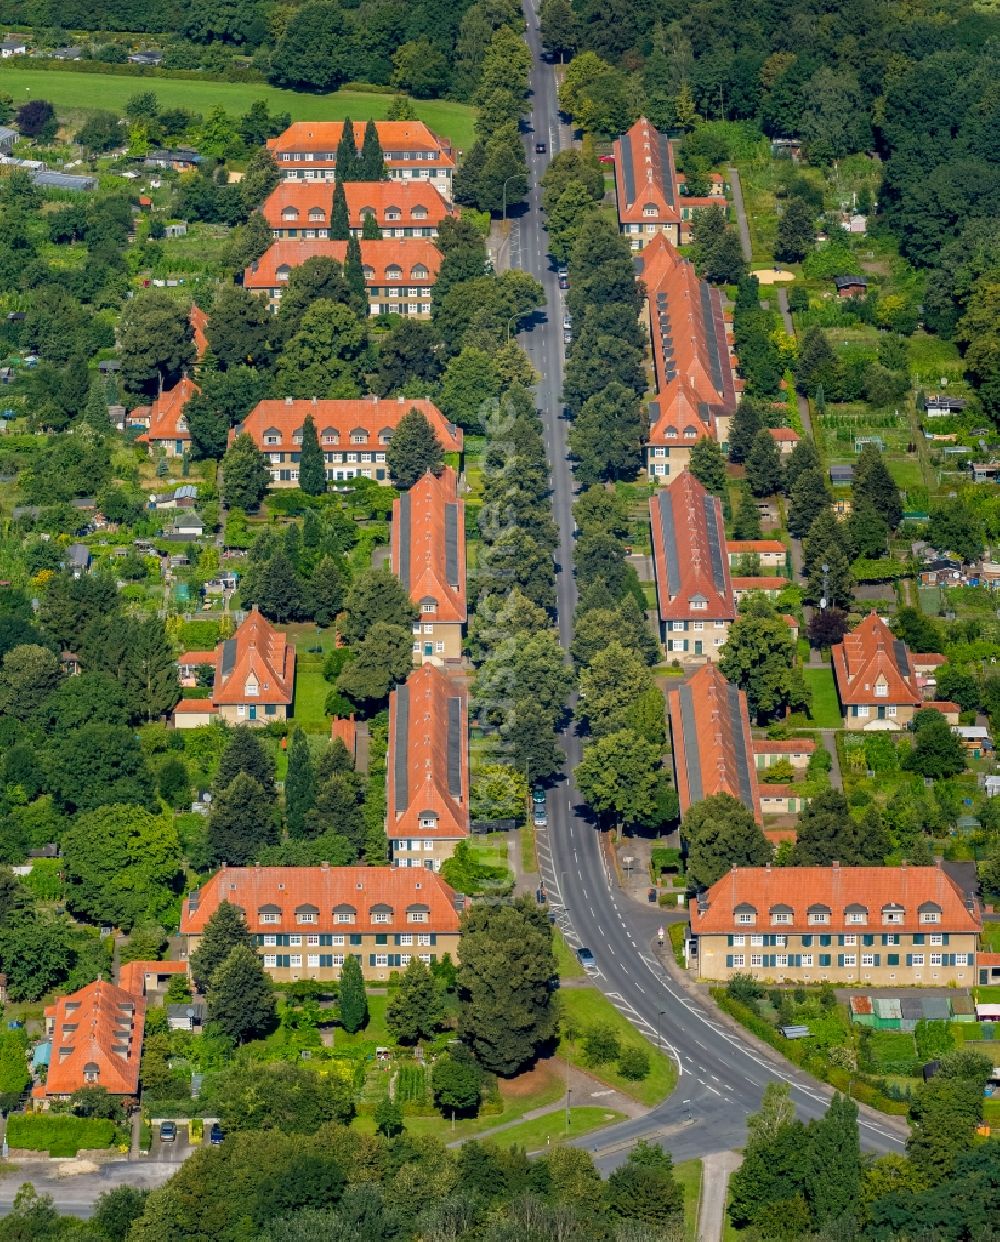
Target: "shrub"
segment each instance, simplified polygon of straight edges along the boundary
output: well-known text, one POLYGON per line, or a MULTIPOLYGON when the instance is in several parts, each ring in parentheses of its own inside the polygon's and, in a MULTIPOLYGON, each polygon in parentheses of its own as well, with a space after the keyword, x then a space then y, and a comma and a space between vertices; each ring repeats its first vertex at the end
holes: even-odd
POLYGON ((621 1049, 617 1062, 619 1073, 625 1078, 631 1081, 638 1081, 646 1078, 650 1070, 650 1058, 646 1049, 636 1045, 628 1045, 621 1049))
POLYGON ((763 997, 764 989, 753 975, 742 973, 735 973, 729 980, 727 986, 728 995, 740 1003, 752 1007, 756 1001, 763 997))
POLYGON ((915 1030, 915 1039, 918 1058, 924 1061, 937 1058, 953 1050, 955 1043, 948 1021, 919 1020, 915 1030))
POLYGON ((594 1066, 617 1060, 621 1054, 621 1049, 618 1033, 610 1023, 596 1023, 586 1028, 583 1040, 583 1049, 587 1063, 594 1066))
POLYGON ((47 1151, 51 1157, 74 1157, 78 1151, 109 1148, 115 1144, 116 1128, 111 1120, 47 1114, 12 1114, 8 1120, 7 1135, 10 1147, 34 1151, 47 1151))

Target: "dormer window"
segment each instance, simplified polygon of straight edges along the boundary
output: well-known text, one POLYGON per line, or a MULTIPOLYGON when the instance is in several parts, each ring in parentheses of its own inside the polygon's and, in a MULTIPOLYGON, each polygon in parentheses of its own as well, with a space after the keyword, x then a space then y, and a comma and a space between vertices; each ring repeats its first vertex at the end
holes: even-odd
POLYGON ((281 265, 276 270, 275 276, 277 281, 283 283, 288 281, 291 269, 289 265, 281 265))
POLYGON ((434 812, 427 811, 420 813, 419 822, 420 829, 431 830, 436 827, 438 817, 434 812))
POLYGON ((263 437, 265 445, 278 445, 281 441, 281 436, 279 430, 271 428, 266 430, 263 437))
POLYGON ((83 1068, 83 1075, 85 1082, 92 1084, 99 1082, 100 1072, 99 1064, 92 1062, 88 1062, 83 1068))
POLYGON ((411 213, 413 220, 426 220, 429 214, 426 208, 420 206, 416 206, 411 213))
POLYGON ((428 277, 429 273, 428 269, 423 264, 419 264, 411 268, 410 278, 417 280, 424 280, 428 277))
POLYGON ((319 911, 316 907, 310 905, 303 905, 296 909, 296 923, 302 925, 317 924, 319 911))
POLYGON ((258 915, 261 924, 274 925, 280 923, 282 915, 280 907, 270 904, 259 908, 258 915))
POLYGON ((697 436, 697 431, 694 426, 688 425, 684 431, 684 438, 687 440, 694 440, 697 436))
POLYGON ((845 911, 845 920, 848 925, 865 925, 868 921, 868 909, 860 905, 854 904, 847 907, 845 911))
POLYGON ((393 911, 391 906, 380 904, 372 907, 370 913, 372 924, 388 924, 392 921, 393 911))
POLYGON ((356 909, 347 905, 342 905, 335 908, 334 913, 335 922, 339 924, 353 924, 356 919, 356 909))
POLYGON ((308 215, 309 222, 323 222, 325 219, 325 211, 321 208, 310 208, 308 215))
POLYGON ((792 910, 789 906, 780 905, 772 908, 770 913, 772 925, 786 925, 791 924, 793 916, 792 910))
POLYGON ((940 924, 941 920, 941 908, 934 903, 929 902, 921 905, 918 914, 918 920, 920 924, 940 924))
POLYGON ((402 217, 402 213, 399 207, 391 206, 385 210, 385 219, 388 221, 399 221, 402 217))
POLYGON ((884 925, 902 924, 904 922, 905 914, 904 908, 896 904, 893 904, 882 907, 882 920, 884 925))
POLYGON ((883 680, 878 680, 874 685, 874 693, 875 697, 885 698, 888 697, 888 683, 883 680))
POLYGON ((741 904, 734 909, 735 920, 738 924, 745 925, 751 925, 756 923, 757 912, 755 908, 747 904, 741 904))
POLYGON ((701 595, 696 595, 690 598, 690 606, 692 610, 707 610, 707 599, 701 595))
POLYGON ((824 906, 813 906, 808 909, 807 920, 810 925, 826 925, 830 923, 831 916, 831 912, 829 908, 824 906))
POLYGON ((369 265, 363 265, 363 274, 366 281, 369 282, 374 278, 375 273, 374 268, 369 265))
POLYGON ((421 614, 432 614, 436 612, 437 604, 434 599, 426 599, 421 602, 421 614))
POLYGON ((283 221, 297 221, 299 217, 298 209, 294 207, 287 207, 282 210, 281 217, 283 221))
POLYGON ((657 216, 658 213, 658 209, 656 205, 652 203, 647 203, 643 209, 643 215, 648 218, 657 216))
POLYGON ((253 678, 248 678, 245 684, 245 697, 259 697, 259 683, 253 678))
POLYGON ((390 281, 398 281, 402 279, 402 268, 396 264, 391 264, 386 269, 386 279, 390 281))
POLYGON ((426 906, 418 905, 408 906, 406 917, 408 923, 427 923, 429 920, 429 911, 426 906))

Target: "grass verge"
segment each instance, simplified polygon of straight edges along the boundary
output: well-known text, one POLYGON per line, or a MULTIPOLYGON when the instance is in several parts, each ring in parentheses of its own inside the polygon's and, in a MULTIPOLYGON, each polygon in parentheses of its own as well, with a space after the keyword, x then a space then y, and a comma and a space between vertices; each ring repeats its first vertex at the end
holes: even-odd
POLYGON ((664 1053, 656 1049, 641 1036, 601 992, 593 988, 572 988, 559 992, 561 1015, 559 1053, 572 1064, 627 1095, 650 1107, 664 1099, 677 1086, 676 1064, 664 1053), (592 1067, 585 1059, 582 1041, 586 1029, 598 1024, 606 1024, 615 1030, 622 1046, 640 1045, 649 1053, 650 1071, 646 1078, 638 1081, 629 1080, 621 1075, 615 1062, 592 1067), (569 1039, 567 1031, 575 1037, 569 1039))
POLYGON ((536 836, 535 829, 529 818, 519 831, 519 846, 521 853, 521 863, 523 872, 527 875, 538 873, 538 865, 536 849, 536 836))
POLYGON ((519 1146, 529 1152, 544 1151, 547 1147, 555 1146, 625 1119, 623 1114, 595 1106, 582 1106, 570 1109, 570 1126, 566 1128, 566 1115, 563 1109, 520 1123, 490 1137, 488 1141, 502 1147, 519 1146))
POLYGON ((696 1242, 701 1190, 702 1162, 699 1158, 674 1165, 674 1177, 681 1186, 684 1193, 684 1237, 687 1242, 696 1242))
MULTIPOLYGON (((39 70, 4 68, 0 68, 0 90, 10 93, 17 105, 29 98, 42 98, 51 102, 59 112, 69 109, 91 112, 99 108, 122 112, 127 101, 139 91, 152 90, 162 107, 183 107, 205 114, 220 105, 231 114, 244 114, 256 100, 264 100, 272 112, 289 112, 294 120, 342 120, 349 115, 355 122, 386 117, 394 94, 342 90, 327 95, 303 94, 258 83, 237 83, 39 70)), ((475 111, 471 106, 440 100, 413 101, 417 116, 436 132, 450 139, 456 148, 467 150, 472 146, 475 111)))
POLYGON ((558 971, 560 978, 583 978, 586 973, 576 956, 567 943, 560 931, 557 928, 554 932, 553 944, 558 971))

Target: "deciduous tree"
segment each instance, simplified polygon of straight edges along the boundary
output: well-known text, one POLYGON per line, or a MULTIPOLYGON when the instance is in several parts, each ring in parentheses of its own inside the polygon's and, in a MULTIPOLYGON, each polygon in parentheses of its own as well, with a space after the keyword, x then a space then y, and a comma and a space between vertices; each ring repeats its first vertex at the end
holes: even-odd
POLYGON ((773 850, 751 812, 743 803, 727 794, 717 794, 705 799, 689 808, 682 820, 681 832, 688 844, 687 872, 690 882, 700 889, 710 887, 734 866, 743 867, 762 866, 771 861, 773 850))

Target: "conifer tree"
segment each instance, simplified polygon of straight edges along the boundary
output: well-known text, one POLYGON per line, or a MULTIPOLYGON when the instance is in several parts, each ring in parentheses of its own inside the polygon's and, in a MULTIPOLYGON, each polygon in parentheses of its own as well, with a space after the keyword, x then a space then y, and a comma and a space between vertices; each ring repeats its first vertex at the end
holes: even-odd
POLYGON ((363 268, 361 248, 359 239, 352 234, 348 240, 345 262, 343 272, 349 288, 359 306, 367 306, 367 290, 363 268))
POLYGON ((222 901, 208 920, 198 946, 190 956, 190 966, 192 977, 198 990, 204 992, 219 965, 227 958, 232 950, 240 945, 252 949, 254 945, 253 937, 248 929, 244 913, 241 908, 227 901, 222 901))
POLYGON ((285 786, 286 821, 289 837, 298 838, 306 835, 306 819, 315 802, 315 779, 308 740, 302 730, 298 728, 293 731, 288 752, 288 767, 285 786))
POLYGON ((368 181, 379 181, 387 178, 387 171, 375 121, 370 119, 366 124, 359 163, 360 167, 359 180, 368 181))
POLYGON ((326 474, 323 453, 320 447, 314 421, 310 413, 304 418, 299 469, 299 487, 306 495, 321 496, 326 490, 326 474))
POLYGON ((369 213, 364 216, 362 224, 361 239, 366 241, 371 240, 380 240, 383 236, 376 217, 373 213, 369 213))
POLYGON ((359 169, 360 161, 357 149, 352 121, 349 117, 345 117, 341 136, 336 155, 336 180, 341 181, 355 181, 359 179, 359 169))
POLYGON ((350 227, 349 214, 343 180, 338 180, 334 190, 331 211, 330 240, 347 241, 350 236, 350 227))
POLYGON ((718 442, 708 436, 703 436, 695 443, 690 452, 689 465, 690 473, 712 494, 722 496, 725 491, 726 481, 725 462, 718 442))
POLYGON ((352 1034, 362 1029, 368 1022, 368 1002, 360 963, 353 954, 347 956, 341 973, 339 990, 340 1023, 346 1031, 352 1034))
POLYGON ((428 967, 418 956, 413 955, 386 1010, 386 1024, 397 1039, 404 1043, 413 1043, 422 1038, 428 1038, 433 1035, 442 1016, 442 1004, 437 984, 428 967))
POLYGON ((255 950, 241 945, 234 948, 211 976, 208 988, 208 1017, 238 1044, 266 1034, 274 1023, 275 1001, 271 983, 255 950))

